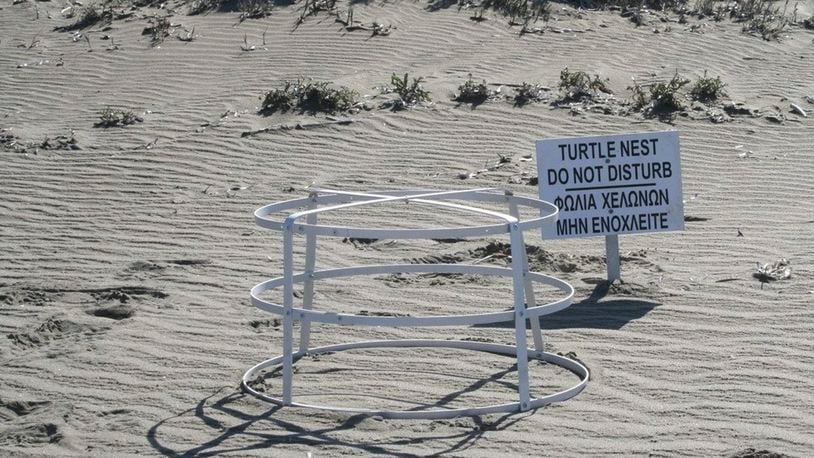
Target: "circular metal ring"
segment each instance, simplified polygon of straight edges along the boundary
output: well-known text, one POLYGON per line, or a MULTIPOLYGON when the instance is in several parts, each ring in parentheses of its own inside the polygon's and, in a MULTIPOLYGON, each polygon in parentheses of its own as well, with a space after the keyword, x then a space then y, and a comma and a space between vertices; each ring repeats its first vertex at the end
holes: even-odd
POLYGON ((465 238, 510 233, 509 224, 517 224, 520 231, 538 229, 555 223, 559 210, 554 204, 539 199, 492 192, 487 189, 459 191, 384 191, 373 194, 367 193, 350 193, 325 190, 325 194, 279 202, 259 208, 254 213, 256 223, 261 227, 281 231, 289 225, 294 233, 347 238, 402 239, 465 238), (496 224, 447 228, 416 229, 364 228, 302 223, 297 221, 307 215, 340 210, 354 207, 400 201, 422 202, 426 204, 447 207, 494 217, 504 221, 496 224), (523 220, 518 219, 506 214, 445 202, 447 200, 456 200, 506 203, 534 208, 540 211, 540 216, 523 220), (282 221, 273 219, 270 215, 288 210, 296 210, 312 203, 330 205, 323 207, 292 213, 282 221))
MULTIPOLYGON (((316 322, 345 325, 382 326, 461 326, 494 323, 514 320, 514 310, 477 314, 426 316, 373 316, 328 312, 294 307, 292 311, 294 320, 299 321, 305 319, 316 322)), ((310 277, 314 280, 361 275, 388 273, 467 273, 511 277, 513 273, 512 269, 503 267, 461 264, 393 264, 389 265, 369 265, 317 271, 312 274, 298 274, 293 276, 294 284, 301 283, 310 277)), ((573 287, 568 283, 554 277, 535 272, 527 272, 527 279, 554 287, 565 293, 565 297, 556 301, 527 308, 526 313, 529 319, 557 312, 570 306, 574 293, 573 287)), ((262 310, 282 316, 285 312, 284 306, 260 298, 261 293, 283 286, 285 277, 278 277, 256 285, 251 291, 252 303, 262 310)))
MULTIPOLYGON (((569 370, 581 379, 577 384, 562 391, 536 398, 531 398, 527 406, 521 406, 521 402, 514 402, 484 406, 446 409, 401 410, 351 408, 294 402, 290 406, 353 414, 358 414, 395 419, 438 419, 499 413, 511 413, 534 409, 556 402, 564 401, 578 395, 585 387, 589 379, 589 370, 582 364, 569 358, 546 352, 537 352, 532 349, 528 349, 529 360, 538 360, 547 362, 569 370)), ((451 348, 486 352, 508 356, 516 356, 517 350, 516 346, 469 341, 415 339, 411 340, 379 340, 330 345, 310 349, 307 354, 314 355, 356 349, 416 347, 441 348, 451 348)), ((286 405, 281 398, 273 397, 258 391, 251 387, 251 381, 257 378, 259 371, 281 365, 284 356, 280 355, 262 362, 249 369, 242 377, 242 386, 245 391, 258 398, 280 406, 286 405)), ((305 356, 301 353, 294 353, 295 359, 305 356)))

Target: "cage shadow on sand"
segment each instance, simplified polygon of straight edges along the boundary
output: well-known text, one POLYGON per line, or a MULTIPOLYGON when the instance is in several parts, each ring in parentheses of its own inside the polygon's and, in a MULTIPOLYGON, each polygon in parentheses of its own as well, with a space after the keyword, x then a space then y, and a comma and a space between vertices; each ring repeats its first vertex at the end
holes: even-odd
MULTIPOLYGON (((536 410, 511 414, 469 417, 472 426, 452 432, 424 431, 419 437, 405 438, 403 434, 378 436, 369 441, 355 441, 340 433, 355 428, 363 422, 381 421, 381 418, 362 414, 350 415, 335 414, 306 411, 306 415, 310 414, 341 418, 335 426, 305 427, 296 423, 296 415, 303 416, 303 410, 274 406, 259 414, 247 412, 246 403, 252 403, 254 408, 261 402, 235 388, 224 387, 198 401, 194 407, 160 421, 150 428, 145 436, 152 447, 161 455, 176 457, 204 457, 225 454, 238 454, 267 449, 272 454, 276 446, 296 444, 317 447, 342 447, 366 454, 378 454, 399 457, 411 457, 416 455, 405 451, 421 444, 425 446, 434 444, 442 446, 428 456, 440 456, 465 450, 473 446, 488 431, 501 431, 533 414, 536 410), (192 447, 174 447, 164 443, 162 429, 189 428, 189 423, 198 421, 212 437, 192 447), (218 417, 238 423, 229 427, 218 417)), ((516 369, 515 365, 475 381, 465 388, 446 395, 432 405, 442 407, 463 394, 474 391, 491 382, 503 383, 502 378, 516 369)), ((437 423, 439 420, 417 420, 426 424, 437 423)), ((410 427, 417 427, 414 420, 410 427)))

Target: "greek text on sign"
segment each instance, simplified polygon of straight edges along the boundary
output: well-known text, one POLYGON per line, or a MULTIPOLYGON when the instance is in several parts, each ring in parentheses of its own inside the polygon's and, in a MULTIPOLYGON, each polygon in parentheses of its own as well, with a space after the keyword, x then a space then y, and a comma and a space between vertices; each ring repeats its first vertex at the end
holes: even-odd
POLYGON ((543 239, 682 230, 684 223, 678 131, 603 136, 539 140, 536 144, 539 194, 541 199, 554 203, 561 210, 556 225, 543 228, 543 239))

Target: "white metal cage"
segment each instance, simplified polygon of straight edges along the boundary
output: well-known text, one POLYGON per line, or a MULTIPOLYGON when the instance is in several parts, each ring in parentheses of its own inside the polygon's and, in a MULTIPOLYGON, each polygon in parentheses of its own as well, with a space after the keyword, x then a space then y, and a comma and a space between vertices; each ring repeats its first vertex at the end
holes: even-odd
POLYGON ((565 309, 571 304, 574 291, 569 283, 544 274, 529 271, 523 232, 556 223, 559 209, 551 203, 489 188, 461 191, 388 191, 369 193, 322 190, 312 192, 309 197, 280 202, 263 207, 254 212, 258 226, 283 232, 283 276, 260 283, 251 290, 252 304, 263 310, 283 317, 283 354, 254 365, 242 377, 243 390, 258 398, 282 406, 292 406, 395 418, 445 418, 504 412, 524 411, 571 398, 583 390, 589 379, 589 370, 579 362, 545 351, 539 317, 565 309), (303 356, 354 349, 403 347, 440 347, 487 352, 516 358, 518 377, 518 402, 462 408, 430 408, 422 410, 383 410, 329 406, 294 402, 292 376, 294 362, 303 356), (312 309, 316 280, 383 273, 461 273, 511 277, 514 310, 485 313, 425 316, 376 316, 329 312, 312 309), (379 239, 426 239, 469 238, 508 233, 511 246, 511 268, 468 264, 397 264, 357 266, 315 271, 316 241, 318 236, 379 239), (427 339, 366 341, 309 348, 311 322, 343 325, 404 327, 445 326, 461 326, 507 322, 514 321, 515 346, 471 341, 427 339), (349 227, 317 224, 318 214, 360 206, 405 201, 434 205, 495 218, 498 222, 494 224, 448 228, 423 228, 417 229, 349 227), (579 383, 565 390, 533 399, 529 391, 529 360, 540 360, 565 368, 579 377, 579 383), (278 398, 254 389, 250 384, 263 370, 282 366, 282 397, 278 398), (565 295, 561 299, 545 304, 536 304, 533 283, 540 283, 556 288, 565 295), (304 272, 294 272, 294 237, 297 233, 306 236, 304 272), (507 205, 508 214, 450 201, 490 202, 507 205), (264 292, 283 287, 283 304, 277 304, 261 298, 264 292), (302 307, 294 307, 294 284, 303 284, 302 307), (541 215, 521 220, 519 207, 530 207, 541 215), (300 322, 299 349, 293 349, 294 321, 300 322), (534 348, 527 348, 527 321, 530 325, 534 348), (275 220, 272 215, 294 210, 284 220, 275 220))

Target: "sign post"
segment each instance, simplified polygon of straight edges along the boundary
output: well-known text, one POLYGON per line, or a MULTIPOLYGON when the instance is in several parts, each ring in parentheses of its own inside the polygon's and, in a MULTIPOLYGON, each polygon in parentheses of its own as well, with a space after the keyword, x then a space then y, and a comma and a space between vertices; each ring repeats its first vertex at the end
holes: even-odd
POLYGON ((618 235, 610 235, 605 236, 606 244, 607 279, 609 283, 620 279, 620 259, 618 235))
POLYGON ((619 246, 618 235, 639 233, 683 230, 684 223, 678 131, 666 131, 615 135, 540 140, 536 142, 539 190, 540 198, 555 204, 561 211, 556 225, 542 229, 542 238, 547 239, 596 236, 605 236, 608 277, 609 283, 620 278, 619 246))

